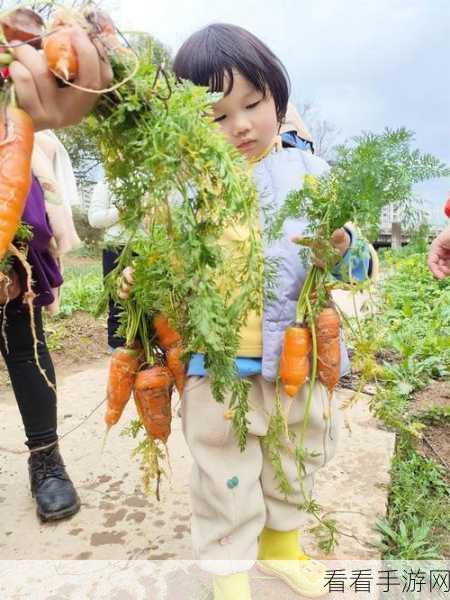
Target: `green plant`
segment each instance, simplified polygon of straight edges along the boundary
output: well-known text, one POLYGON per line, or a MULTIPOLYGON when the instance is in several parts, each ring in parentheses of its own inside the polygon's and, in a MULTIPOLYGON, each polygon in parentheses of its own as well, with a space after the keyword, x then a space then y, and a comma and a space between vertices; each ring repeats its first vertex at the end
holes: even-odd
POLYGON ((59 317, 65 317, 69 316, 76 311, 84 311, 94 315, 96 307, 103 293, 103 279, 100 265, 91 265, 80 267, 69 267, 64 270, 64 283, 62 287, 61 295, 59 317))
POLYGON ((411 559, 426 560, 439 559, 441 556, 437 545, 430 544, 430 527, 425 524, 421 524, 417 518, 413 517, 410 522, 405 523, 402 519, 398 524, 398 529, 393 529, 386 520, 379 521, 376 527, 384 535, 381 547, 385 559, 390 559, 394 558, 397 560, 411 559))
POLYGON ((450 490, 446 483, 444 470, 433 462, 418 455, 408 442, 400 441, 397 455, 393 461, 391 474, 392 480, 387 518, 377 523, 377 528, 383 535, 381 546, 384 558, 422 560, 440 558, 450 550, 449 543, 450 525, 450 490))
POLYGON ((419 455, 415 446, 426 423, 449 418, 448 407, 436 407, 418 414, 412 402, 414 392, 425 387, 436 378, 449 378, 450 369, 450 280, 439 281, 432 277, 427 267, 425 253, 411 253, 385 252, 383 262, 388 274, 383 281, 378 292, 378 310, 366 318, 362 327, 353 331, 352 345, 358 347, 360 351, 354 365, 360 372, 363 379, 376 381, 376 393, 370 403, 372 411, 391 429, 397 432, 397 448, 391 471, 392 480, 387 517, 376 526, 382 535, 381 549, 384 558, 399 559, 421 559, 438 558, 449 553, 450 491, 446 481, 447 474, 441 466, 419 455))

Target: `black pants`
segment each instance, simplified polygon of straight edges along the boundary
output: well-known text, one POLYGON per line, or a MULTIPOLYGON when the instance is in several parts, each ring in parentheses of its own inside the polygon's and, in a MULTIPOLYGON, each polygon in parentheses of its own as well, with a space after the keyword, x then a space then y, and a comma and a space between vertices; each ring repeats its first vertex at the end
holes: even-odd
MULTIPOLYGON (((57 422, 56 393, 47 383, 37 367, 34 355, 33 342, 30 323, 30 315, 28 307, 20 301, 13 301, 6 307, 6 321, 5 330, 7 347, 5 343, 4 334, 0 332, 0 350, 5 361, 22 418, 27 439, 26 444, 30 448, 52 443, 57 440, 57 422)), ((38 354, 41 367, 46 373, 49 380, 56 386, 55 371, 46 343, 42 320, 42 312, 41 308, 35 308, 35 317, 36 333, 38 341, 38 354)), ((0 305, 0 328, 3 324, 4 314, 4 307, 0 305)))
MULTIPOLYGON (((125 340, 117 335, 117 331, 119 324, 119 316, 121 311, 121 307, 114 303, 112 299, 109 299, 109 306, 107 323, 108 335, 108 345, 113 348, 121 347, 125 345, 125 340)), ((103 276, 106 277, 113 269, 116 265, 119 258, 123 250, 123 247, 119 246, 114 249, 103 249, 103 276)))

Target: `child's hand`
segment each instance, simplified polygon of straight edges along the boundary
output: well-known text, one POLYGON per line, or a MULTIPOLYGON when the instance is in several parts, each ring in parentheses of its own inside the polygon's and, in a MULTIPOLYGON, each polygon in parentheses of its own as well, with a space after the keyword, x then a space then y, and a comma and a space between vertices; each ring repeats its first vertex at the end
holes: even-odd
POLYGON ((133 275, 134 271, 132 267, 130 266, 124 269, 121 276, 118 281, 118 295, 120 299, 127 300, 131 294, 133 283, 134 285, 134 279, 133 275))
MULTIPOLYGON (((94 93, 84 92, 69 86, 62 88, 58 87, 55 76, 48 70, 47 63, 43 53, 36 50, 30 45, 26 44, 17 46, 13 51, 15 59, 10 66, 10 74, 14 82, 19 104, 32 118, 36 130, 47 129, 55 129, 76 124, 92 109, 98 99, 98 94, 94 93)), ((79 26, 73 26, 71 39, 78 57, 79 73, 74 83, 79 86, 90 89, 98 90, 107 88, 112 79, 112 69, 107 59, 99 53, 103 53, 79 26)), ((19 42, 11 41, 12 46, 19 42)))
POLYGON ((323 269, 333 267, 347 251, 351 244, 351 238, 348 232, 344 228, 340 228, 334 231, 329 241, 328 240, 314 239, 297 236, 292 237, 290 241, 303 245, 311 247, 312 251, 312 263, 323 269))
POLYGON ((2 305, 9 301, 13 300, 19 296, 21 289, 19 277, 16 271, 12 270, 7 273, 2 273, 0 283, 0 305, 2 305))

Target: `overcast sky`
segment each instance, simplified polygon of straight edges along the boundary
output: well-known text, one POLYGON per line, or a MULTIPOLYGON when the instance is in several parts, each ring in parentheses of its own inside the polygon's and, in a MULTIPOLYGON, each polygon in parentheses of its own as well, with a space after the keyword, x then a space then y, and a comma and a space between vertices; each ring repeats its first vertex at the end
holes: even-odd
MULTIPOLYGON (((416 132, 417 146, 423 151, 431 152, 449 164, 450 160, 450 0, 262 0, 126 0, 116 0, 115 18, 122 29, 148 31, 175 52, 184 40, 196 30, 212 22, 229 22, 245 27, 264 40, 286 65, 292 81, 292 99, 297 106, 311 101, 320 112, 321 117, 335 124, 341 132, 341 141, 364 130, 381 131, 385 126, 394 127, 404 126, 416 132)), ((434 206, 434 218, 442 219, 442 207, 450 187, 450 179, 421 185, 422 196, 434 206)))

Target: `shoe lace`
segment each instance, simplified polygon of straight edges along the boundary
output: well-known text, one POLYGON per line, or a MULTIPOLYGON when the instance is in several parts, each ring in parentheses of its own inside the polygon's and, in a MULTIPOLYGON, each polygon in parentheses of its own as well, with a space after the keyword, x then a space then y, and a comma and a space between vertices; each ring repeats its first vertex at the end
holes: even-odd
POLYGON ((64 465, 60 459, 52 454, 47 454, 43 452, 37 455, 34 459, 34 463, 33 473, 35 478, 40 481, 50 477, 57 478, 61 480, 67 480, 67 475, 65 471, 64 465))

